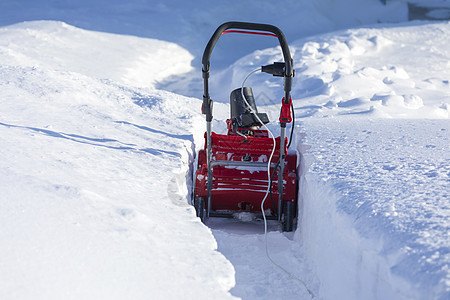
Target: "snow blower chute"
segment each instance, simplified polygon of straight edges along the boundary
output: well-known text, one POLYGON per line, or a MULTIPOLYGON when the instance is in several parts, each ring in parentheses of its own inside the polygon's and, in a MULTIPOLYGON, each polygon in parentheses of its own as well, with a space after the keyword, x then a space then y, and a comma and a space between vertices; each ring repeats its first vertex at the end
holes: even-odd
POLYGON ((284 35, 280 29, 272 25, 240 22, 227 22, 218 27, 205 48, 202 60, 202 73, 204 81, 204 89, 202 113, 206 115, 207 129, 205 135, 205 146, 198 154, 198 163, 195 176, 194 201, 197 216, 203 221, 210 217, 229 217, 241 212, 262 213, 262 207, 267 218, 280 221, 284 231, 292 231, 297 209, 297 154, 287 154, 288 140, 286 136, 286 125, 292 122, 292 102, 290 94, 294 72, 290 52, 284 35), (280 136, 274 139, 264 125, 270 122, 266 113, 258 113, 251 87, 242 87, 230 92, 231 117, 227 121, 228 133, 225 135, 212 132, 211 123, 213 116, 212 102, 209 91, 210 56, 216 43, 222 34, 232 32, 265 35, 278 38, 285 61, 261 67, 260 71, 284 78, 284 93, 279 121, 281 129, 280 136))

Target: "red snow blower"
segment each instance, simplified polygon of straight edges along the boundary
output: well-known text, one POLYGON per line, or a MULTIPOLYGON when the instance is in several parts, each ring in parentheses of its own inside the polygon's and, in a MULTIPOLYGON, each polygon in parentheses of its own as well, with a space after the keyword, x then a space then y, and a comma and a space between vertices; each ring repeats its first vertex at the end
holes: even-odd
POLYGON ((195 176, 194 201, 197 216, 203 221, 210 217, 231 217, 240 212, 263 213, 267 219, 278 220, 282 225, 283 231, 292 231, 297 212, 297 154, 287 154, 288 142, 286 135, 286 125, 293 120, 292 102, 290 94, 294 72, 290 52, 284 35, 280 29, 272 25, 240 22, 227 22, 218 27, 205 48, 202 60, 202 73, 204 81, 204 89, 202 113, 206 115, 207 128, 205 135, 205 146, 198 154, 198 163, 195 176), (210 69, 210 56, 215 45, 222 34, 231 32, 275 36, 280 44, 284 61, 261 67, 260 71, 284 78, 284 96, 281 107, 280 120, 281 133, 278 138, 271 137, 265 124, 270 123, 266 113, 258 113, 251 87, 242 87, 230 92, 231 117, 227 122, 228 133, 225 135, 212 132, 211 123, 213 116, 212 101, 210 97, 208 81, 210 69))

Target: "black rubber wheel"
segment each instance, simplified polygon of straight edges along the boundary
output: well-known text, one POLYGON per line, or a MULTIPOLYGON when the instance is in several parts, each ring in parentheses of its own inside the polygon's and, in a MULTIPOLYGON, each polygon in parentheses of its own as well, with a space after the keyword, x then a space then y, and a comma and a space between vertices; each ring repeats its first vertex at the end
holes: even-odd
POLYGON ((196 216, 200 218, 202 222, 204 222, 205 216, 205 203, 204 198, 200 197, 195 197, 194 200, 194 205, 196 212, 196 216))
POLYGON ((286 232, 290 232, 293 231, 294 219, 294 203, 287 201, 284 206, 284 216, 282 226, 282 230, 286 232))

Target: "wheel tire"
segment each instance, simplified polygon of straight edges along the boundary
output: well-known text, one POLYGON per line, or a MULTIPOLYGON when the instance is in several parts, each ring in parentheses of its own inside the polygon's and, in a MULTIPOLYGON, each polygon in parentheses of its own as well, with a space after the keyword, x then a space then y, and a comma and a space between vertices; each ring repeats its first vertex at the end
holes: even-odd
POLYGON ((286 232, 290 232, 293 231, 294 219, 294 203, 293 203, 289 201, 287 202, 285 202, 284 209, 284 215, 282 227, 282 230, 286 232))
POLYGON ((204 222, 205 216, 205 203, 204 198, 200 197, 195 197, 194 200, 194 207, 196 211, 196 216, 200 218, 202 222, 204 222))

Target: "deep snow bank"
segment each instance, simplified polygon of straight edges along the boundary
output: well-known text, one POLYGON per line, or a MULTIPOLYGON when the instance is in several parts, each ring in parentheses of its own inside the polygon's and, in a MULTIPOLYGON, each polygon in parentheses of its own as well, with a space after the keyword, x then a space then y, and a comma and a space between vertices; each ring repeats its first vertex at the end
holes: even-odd
POLYGON ((307 158, 315 157, 302 182, 304 212, 302 238, 307 248, 307 255, 314 262, 321 285, 320 293, 326 298, 340 297, 350 299, 447 299, 450 293, 449 276, 449 205, 448 200, 449 152, 449 118, 450 92, 448 64, 449 59, 448 42, 441 37, 449 32, 449 23, 423 25, 416 23, 402 27, 375 29, 358 29, 311 39, 303 43, 297 64, 298 84, 295 91, 297 116, 304 119, 303 128, 305 136, 303 143, 311 148, 300 148, 307 158), (412 119, 416 120, 387 120, 379 118, 412 119), (329 224, 318 221, 328 219, 329 224))
MULTIPOLYGON (((0 157, 0 201, 2 209, 0 213, 0 294, 2 299, 167 299, 232 298, 228 291, 234 284, 234 268, 217 250, 217 244, 209 230, 201 224, 187 200, 186 178, 192 158, 192 128, 199 117, 198 108, 201 101, 162 91, 125 86, 112 80, 103 78, 105 70, 94 68, 113 64, 119 69, 135 59, 135 48, 126 49, 125 44, 134 45, 148 55, 160 53, 160 46, 166 51, 161 60, 169 61, 173 54, 184 53, 180 48, 149 40, 100 34, 76 29, 59 22, 33 22, 0 29, 0 157), (76 52, 86 50, 88 57, 76 52), (96 43, 104 39, 106 44, 96 43)), ((151 75, 145 80, 159 79, 151 75)))
POLYGON ((336 298, 357 299, 445 299, 449 294, 448 276, 449 248, 448 230, 450 225, 448 219, 450 211, 448 186, 450 170, 449 165, 450 125, 447 120, 369 120, 355 118, 332 120, 308 120, 303 123, 305 135, 300 149, 305 155, 301 192, 303 203, 301 235, 306 251, 306 256, 312 259, 321 282, 321 294, 326 299, 336 298), (313 146, 306 150, 307 145, 313 146))

